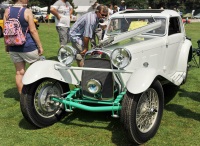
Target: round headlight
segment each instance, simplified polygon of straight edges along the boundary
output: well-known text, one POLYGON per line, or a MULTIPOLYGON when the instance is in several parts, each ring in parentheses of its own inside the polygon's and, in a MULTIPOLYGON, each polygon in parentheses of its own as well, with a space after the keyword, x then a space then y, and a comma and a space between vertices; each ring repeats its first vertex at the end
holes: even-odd
POLYGON ((124 48, 118 48, 114 50, 113 51, 111 54, 111 58, 112 64, 116 67, 120 69, 124 68, 130 63, 131 59, 131 55, 129 51, 130 50, 128 50, 124 48))
POLYGON ((102 85, 101 84, 98 80, 92 79, 88 81, 87 84, 87 89, 90 93, 94 94, 98 94, 101 90, 102 85))
POLYGON ((76 53, 76 51, 73 47, 66 45, 67 46, 63 46, 59 49, 58 54, 58 60, 62 63, 66 65, 70 65, 73 61, 75 57, 76 53))

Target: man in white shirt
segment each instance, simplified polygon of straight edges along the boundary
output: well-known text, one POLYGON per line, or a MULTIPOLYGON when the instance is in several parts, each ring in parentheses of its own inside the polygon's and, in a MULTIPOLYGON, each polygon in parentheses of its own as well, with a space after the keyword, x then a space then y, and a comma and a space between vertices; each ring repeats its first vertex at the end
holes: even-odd
POLYGON ((108 5, 109 16, 111 16, 113 13, 113 5, 111 4, 108 5))
POLYGON ((68 41, 68 37, 69 39, 68 34, 70 26, 70 18, 73 12, 73 9, 69 2, 66 1, 68 0, 57 0, 51 7, 50 12, 51 10, 51 12, 55 17, 56 28, 59 35, 60 45, 62 46, 66 45, 69 40, 68 41))

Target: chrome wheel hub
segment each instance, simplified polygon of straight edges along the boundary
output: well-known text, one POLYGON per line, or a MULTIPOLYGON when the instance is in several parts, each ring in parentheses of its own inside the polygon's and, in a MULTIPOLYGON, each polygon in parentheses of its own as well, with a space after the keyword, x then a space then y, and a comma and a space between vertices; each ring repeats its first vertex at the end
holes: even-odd
POLYGON ((41 116, 46 118, 54 116, 60 109, 62 106, 62 104, 51 100, 52 95, 53 96, 60 97, 60 96, 63 92, 62 93, 62 88, 59 83, 55 83, 55 84, 51 82, 47 81, 39 85, 37 89, 36 90, 34 100, 34 105, 37 113, 41 116))

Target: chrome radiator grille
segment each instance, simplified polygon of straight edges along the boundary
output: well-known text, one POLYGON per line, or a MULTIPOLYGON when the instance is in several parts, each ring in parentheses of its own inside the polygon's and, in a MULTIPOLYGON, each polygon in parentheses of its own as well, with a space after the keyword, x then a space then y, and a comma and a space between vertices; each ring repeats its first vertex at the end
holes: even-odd
MULTIPOLYGON (((113 74, 110 72, 106 72, 88 71, 83 71, 82 74, 82 85, 83 95, 88 97, 90 98, 94 98, 100 100, 109 100, 113 98, 114 83, 113 82, 113 74), (102 91, 98 97, 97 96, 92 94, 87 91, 87 82, 91 79, 95 79, 101 82, 102 86, 102 91)), ((110 60, 106 59, 98 58, 89 58, 84 61, 84 67, 99 68, 111 69, 111 64, 110 60)))

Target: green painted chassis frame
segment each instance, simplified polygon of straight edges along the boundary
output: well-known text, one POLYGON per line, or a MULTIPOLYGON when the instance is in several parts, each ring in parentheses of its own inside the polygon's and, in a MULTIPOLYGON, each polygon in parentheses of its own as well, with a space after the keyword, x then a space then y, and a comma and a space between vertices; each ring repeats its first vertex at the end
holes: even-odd
POLYGON ((82 109, 83 110, 94 112, 100 112, 111 111, 112 113, 112 117, 117 117, 119 116, 119 112, 121 109, 121 103, 120 103, 123 98, 123 97, 126 92, 122 92, 117 96, 115 100, 111 102, 112 101, 105 101, 82 99, 77 98, 77 95, 80 95, 81 88, 75 88, 75 89, 63 94, 62 96, 65 96, 65 98, 61 98, 53 96, 51 96, 51 100, 57 102, 61 103, 64 105, 65 109, 65 111, 69 112, 73 111, 74 108, 82 109), (83 103, 92 103, 102 105, 100 106, 90 106, 82 104, 83 103))

